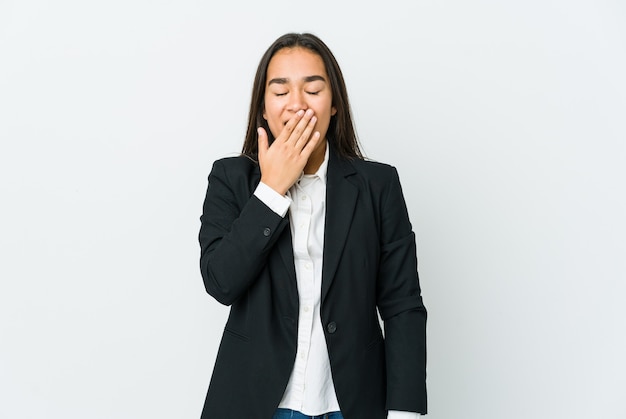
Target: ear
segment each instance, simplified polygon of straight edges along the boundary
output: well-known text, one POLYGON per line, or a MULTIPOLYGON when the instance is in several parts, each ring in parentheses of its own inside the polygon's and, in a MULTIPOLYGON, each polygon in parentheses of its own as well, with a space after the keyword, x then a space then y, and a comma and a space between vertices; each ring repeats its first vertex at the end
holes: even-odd
POLYGON ((337 107, 333 106, 331 108, 331 116, 334 116, 337 112, 336 108, 337 107))

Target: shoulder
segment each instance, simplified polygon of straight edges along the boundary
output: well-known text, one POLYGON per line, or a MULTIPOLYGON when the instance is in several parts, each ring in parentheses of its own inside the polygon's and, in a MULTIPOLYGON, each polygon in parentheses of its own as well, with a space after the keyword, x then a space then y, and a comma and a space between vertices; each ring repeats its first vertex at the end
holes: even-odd
POLYGON ((235 156, 232 156, 220 158, 213 162, 213 171, 217 168, 223 169, 240 170, 253 170, 258 167, 258 162, 254 159, 248 156, 244 155, 239 155, 235 156))
POLYGON ((252 158, 244 155, 233 156, 220 158, 214 161, 212 166, 211 173, 212 176, 241 177, 248 177, 252 176, 256 173, 259 173, 259 169, 258 162, 252 158))
POLYGON ((249 195, 256 187, 260 179, 260 170, 257 161, 245 155, 239 155, 237 156, 220 158, 214 161, 209 177, 209 183, 229 185, 228 188, 239 191, 243 194, 249 195))
POLYGON ((366 159, 353 159, 348 162, 354 169, 357 174, 367 179, 384 183, 392 182, 398 179, 397 169, 390 164, 366 159))
MULTIPOLYGON (((395 167, 389 164, 365 159, 343 159, 339 158, 337 166, 341 167, 340 171, 347 181, 359 189, 364 196, 370 196, 372 199, 384 201, 391 195, 396 195, 401 189, 398 173, 395 167)), ((333 167, 329 165, 329 174, 333 167)), ((335 178, 337 172, 333 170, 335 178)))

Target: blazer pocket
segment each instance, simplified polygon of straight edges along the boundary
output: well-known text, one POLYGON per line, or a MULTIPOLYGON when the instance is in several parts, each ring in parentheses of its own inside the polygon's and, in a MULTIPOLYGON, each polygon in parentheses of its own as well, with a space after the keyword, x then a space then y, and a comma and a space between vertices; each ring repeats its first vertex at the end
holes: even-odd
POLYGON ((249 342, 249 337, 245 335, 231 329, 227 328, 226 327, 223 334, 228 335, 238 340, 245 342, 249 342))

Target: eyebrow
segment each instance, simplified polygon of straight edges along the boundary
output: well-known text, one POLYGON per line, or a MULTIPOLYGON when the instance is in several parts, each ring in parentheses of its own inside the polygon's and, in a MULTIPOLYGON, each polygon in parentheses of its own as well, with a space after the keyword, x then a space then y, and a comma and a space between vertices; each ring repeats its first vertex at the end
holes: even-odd
MULTIPOLYGON (((319 75, 311 75, 313 76, 308 76, 303 78, 302 80, 306 83, 312 82, 315 81, 321 81, 326 82, 325 78, 319 75)), ((290 81, 289 80, 288 78, 275 78, 273 79, 269 80, 268 85, 275 84, 286 84, 290 81)))

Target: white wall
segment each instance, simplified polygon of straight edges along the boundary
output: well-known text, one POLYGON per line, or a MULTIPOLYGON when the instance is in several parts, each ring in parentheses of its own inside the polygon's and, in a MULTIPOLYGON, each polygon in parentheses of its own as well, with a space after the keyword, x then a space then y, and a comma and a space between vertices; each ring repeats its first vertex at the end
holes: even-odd
POLYGON ((227 309, 206 296, 198 268, 197 232, 208 172, 214 159, 240 151, 253 73, 264 49, 286 31, 313 31, 331 46, 344 70, 363 147, 371 158, 392 163, 399 169, 418 241, 423 293, 429 312, 429 417, 434 419, 625 418, 626 381, 626 261, 626 6, 619 0, 438 1, 336 2, 224 2, 112 0, 107 2, 2 0, 0 12, 0 418, 118 419, 199 417, 227 309))

